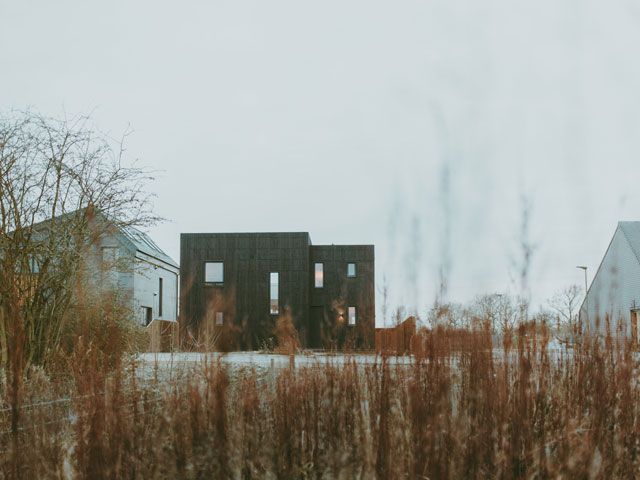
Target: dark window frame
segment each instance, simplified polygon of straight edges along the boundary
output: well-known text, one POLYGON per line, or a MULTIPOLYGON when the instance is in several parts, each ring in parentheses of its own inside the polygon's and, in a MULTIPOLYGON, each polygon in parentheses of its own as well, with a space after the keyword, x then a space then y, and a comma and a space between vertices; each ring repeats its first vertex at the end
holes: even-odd
POLYGON ((158 317, 162 317, 163 315, 163 278, 159 276, 159 290, 158 295, 159 299, 158 312, 158 317))
POLYGON ((347 265, 347 278, 357 278, 357 263, 355 262, 348 262, 347 265), (353 265, 353 271, 354 271, 353 275, 350 275, 349 270, 350 265, 353 265))
POLYGON ((324 262, 314 262, 314 288, 319 289, 324 288, 324 262), (317 271, 316 269, 319 264, 321 267, 321 271, 320 269, 321 274, 320 285, 318 285, 317 271))
POLYGON ((357 306, 348 306, 347 309, 347 325, 352 327, 357 325, 358 317, 358 310, 357 306), (352 324, 351 321, 350 309, 353 309, 354 316, 353 314, 354 321, 352 324))
POLYGON ((280 298, 280 272, 269 272, 269 311, 270 315, 280 315, 280 306, 279 302, 280 298), (275 285, 277 290, 277 294, 275 298, 273 297, 273 293, 272 289, 274 285, 272 281, 272 275, 277 275, 277 282, 275 285), (275 309, 273 302, 275 299, 275 309))
POLYGON ((208 260, 204 262, 204 284, 208 286, 223 286, 225 281, 225 265, 223 260, 208 260), (207 264, 222 264, 222 281, 207 281, 207 264))

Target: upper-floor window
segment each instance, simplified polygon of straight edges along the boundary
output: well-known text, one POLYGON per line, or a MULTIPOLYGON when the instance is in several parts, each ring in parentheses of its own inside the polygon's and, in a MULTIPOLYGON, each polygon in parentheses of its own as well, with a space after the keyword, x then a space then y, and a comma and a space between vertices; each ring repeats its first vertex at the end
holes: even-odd
POLYGON ((118 251, 118 247, 102 247, 102 276, 103 286, 106 288, 113 288, 117 285, 118 276, 117 269, 118 251))
POLYGON ((352 306, 348 306, 348 325, 356 325, 357 316, 356 311, 356 307, 352 306))
POLYGON ((161 317, 163 316, 163 279, 159 277, 158 294, 158 316, 161 317))
POLYGON ((102 247, 102 265, 105 270, 115 269, 118 253, 118 247, 102 247))
POLYGON ((223 262, 205 262, 205 283, 224 283, 224 266, 223 262))
POLYGON ((223 312, 215 312, 215 325, 218 326, 222 326, 224 323, 224 316, 223 312))
POLYGON ((315 263, 314 270, 314 274, 315 288, 323 288, 324 278, 324 274, 323 263, 315 263))
POLYGON ((356 264, 354 263, 348 263, 347 266, 347 277, 352 277, 350 278, 356 277, 356 264))
POLYGON ((275 272, 270 272, 270 314, 275 315, 279 314, 279 273, 275 272))

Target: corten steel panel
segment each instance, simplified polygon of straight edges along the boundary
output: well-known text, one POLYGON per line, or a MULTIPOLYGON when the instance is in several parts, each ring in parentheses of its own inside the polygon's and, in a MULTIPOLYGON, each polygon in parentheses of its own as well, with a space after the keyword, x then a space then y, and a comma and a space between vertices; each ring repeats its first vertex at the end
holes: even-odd
POLYGON ((215 234, 181 234, 181 308, 180 319, 184 336, 187 330, 196 338, 204 321, 213 310, 224 312, 225 328, 233 330, 236 341, 230 348, 255 349, 272 336, 276 317, 269 314, 269 272, 279 272, 279 301, 281 314, 285 306, 289 307, 303 347, 307 345, 309 306, 308 282, 299 280, 308 278, 309 252, 309 233, 231 233, 215 234), (222 286, 206 285, 204 281, 204 266, 207 261, 224 261, 224 282, 222 286))
POLYGON ((370 349, 374 347, 375 324, 375 254, 373 245, 332 245, 310 247, 309 269, 310 273, 308 283, 310 295, 310 345, 315 348, 336 349, 348 348, 361 349, 370 349), (315 263, 323 263, 324 279, 322 288, 315 288, 314 267, 315 263), (357 318, 355 326, 348 326, 348 306, 356 306, 357 318), (356 278, 347 277, 347 263, 356 263, 356 278))

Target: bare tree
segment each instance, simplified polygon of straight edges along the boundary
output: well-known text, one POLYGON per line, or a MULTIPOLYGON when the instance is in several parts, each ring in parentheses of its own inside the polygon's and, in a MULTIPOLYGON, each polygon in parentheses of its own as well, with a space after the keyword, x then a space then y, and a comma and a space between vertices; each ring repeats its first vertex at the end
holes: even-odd
POLYGON ((522 306, 523 302, 514 299, 510 296, 505 294, 495 293, 480 296, 476 298, 473 309, 477 317, 484 321, 490 323, 493 333, 504 333, 513 331, 516 324, 522 320, 523 310, 522 306))
POLYGON ((113 149, 109 138, 91 130, 86 116, 67 120, 54 120, 27 111, 0 117, 0 344, 3 364, 19 375, 29 363, 45 364, 49 354, 60 344, 65 318, 74 299, 83 286, 83 260, 101 235, 113 228, 147 225, 158 219, 150 211, 150 196, 143 190, 151 177, 143 169, 123 165, 123 141, 113 149))
MULTIPOLYGON (((560 291, 554 294, 552 298, 548 301, 548 305, 556 312, 559 323, 568 326, 572 331, 577 322, 578 311, 582 294, 581 288, 577 285, 571 285, 564 288, 560 291)), ((558 325, 559 329, 562 325, 558 325)))
POLYGON ((445 304, 435 304, 428 313, 428 322, 432 327, 441 326, 458 329, 467 328, 471 327, 472 322, 471 320, 473 316, 471 311, 463 305, 459 303, 450 302, 445 304))

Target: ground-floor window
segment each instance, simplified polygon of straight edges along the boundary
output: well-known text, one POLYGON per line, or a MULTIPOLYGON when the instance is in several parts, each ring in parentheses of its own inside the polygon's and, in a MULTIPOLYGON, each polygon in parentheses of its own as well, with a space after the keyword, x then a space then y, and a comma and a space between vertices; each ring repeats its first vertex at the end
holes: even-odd
POLYGON ((348 308, 348 324, 351 325, 356 325, 357 314, 356 311, 356 307, 352 306, 351 306, 349 307, 348 308))

